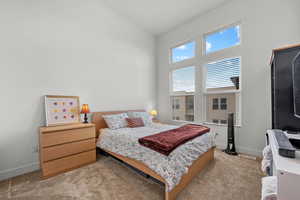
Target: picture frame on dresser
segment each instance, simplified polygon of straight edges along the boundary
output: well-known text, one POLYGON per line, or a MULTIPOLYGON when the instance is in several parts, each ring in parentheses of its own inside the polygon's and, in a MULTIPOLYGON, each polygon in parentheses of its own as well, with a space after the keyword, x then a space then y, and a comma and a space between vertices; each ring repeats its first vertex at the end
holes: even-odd
POLYGON ((79 97, 77 96, 72 96, 52 95, 45 95, 45 110, 46 126, 54 126, 72 124, 80 123, 80 106, 79 97))

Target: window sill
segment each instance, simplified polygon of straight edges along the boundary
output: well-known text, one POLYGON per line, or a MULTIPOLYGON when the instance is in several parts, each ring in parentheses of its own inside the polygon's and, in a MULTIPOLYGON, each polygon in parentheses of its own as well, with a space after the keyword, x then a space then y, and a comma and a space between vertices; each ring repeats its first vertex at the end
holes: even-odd
POLYGON ((190 123, 195 124, 197 123, 189 121, 179 120, 171 120, 171 121, 179 123, 190 123))
POLYGON ((237 89, 239 90, 222 90, 208 91, 204 91, 203 93, 204 95, 217 94, 227 94, 236 93, 240 93, 241 91, 241 89, 237 89))
MULTIPOLYGON (((219 124, 207 122, 203 122, 202 124, 209 125, 219 126, 223 127, 227 127, 229 125, 225 124, 219 124)), ((240 128, 243 126, 239 125, 234 125, 234 127, 240 128)))
MULTIPOLYGON (((210 125, 223 127, 227 127, 229 125, 225 124, 219 124, 207 122, 198 122, 200 123, 188 121, 178 120, 170 120, 177 123, 187 123, 199 125, 210 125)), ((240 128, 243 126, 239 125, 234 125, 234 127, 240 128)))

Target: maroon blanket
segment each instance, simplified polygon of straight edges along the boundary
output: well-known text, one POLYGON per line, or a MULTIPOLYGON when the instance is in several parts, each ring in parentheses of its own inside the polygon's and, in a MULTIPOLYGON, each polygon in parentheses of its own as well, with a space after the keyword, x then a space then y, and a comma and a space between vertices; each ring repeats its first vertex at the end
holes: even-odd
POLYGON ((181 127, 156 134, 144 137, 143 138, 139 138, 139 143, 142 145, 165 155, 169 155, 174 149, 180 145, 185 143, 190 140, 196 137, 204 134, 210 131, 211 130, 207 127, 199 125, 188 124, 181 127))

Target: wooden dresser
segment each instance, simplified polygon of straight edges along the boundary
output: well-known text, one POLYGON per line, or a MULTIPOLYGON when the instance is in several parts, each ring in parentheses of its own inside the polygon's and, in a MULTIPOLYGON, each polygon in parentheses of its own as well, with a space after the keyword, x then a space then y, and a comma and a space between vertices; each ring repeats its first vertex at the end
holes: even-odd
POLYGON ((66 125, 51 127, 40 127, 40 164, 43 178, 47 178, 66 171, 77 168, 83 165, 91 163, 96 161, 96 133, 94 124, 87 124, 77 123, 79 124, 66 125))

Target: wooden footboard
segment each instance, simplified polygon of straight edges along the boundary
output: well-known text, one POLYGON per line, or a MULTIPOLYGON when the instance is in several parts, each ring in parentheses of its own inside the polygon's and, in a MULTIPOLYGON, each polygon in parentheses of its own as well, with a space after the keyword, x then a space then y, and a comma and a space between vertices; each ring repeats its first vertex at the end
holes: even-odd
POLYGON ((188 185, 197 174, 205 168, 210 161, 214 160, 214 152, 215 148, 211 148, 211 149, 202 155, 190 166, 187 174, 183 175, 181 180, 179 184, 175 186, 172 190, 168 192, 167 189, 167 185, 166 187, 165 196, 165 200, 175 200, 177 195, 188 185))
POLYGON ((108 151, 105 151, 109 154, 115 157, 132 166, 150 176, 164 183, 165 183, 165 200, 175 200, 177 195, 186 187, 199 172, 203 170, 208 163, 214 159, 214 152, 215 148, 212 148, 200 156, 189 168, 188 173, 182 176, 182 178, 179 184, 172 189, 174 190, 168 191, 166 181, 159 175, 154 171, 148 167, 144 164, 136 160, 108 151))

